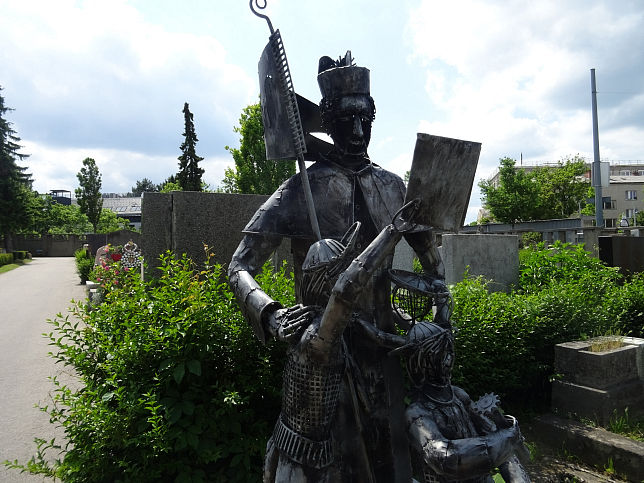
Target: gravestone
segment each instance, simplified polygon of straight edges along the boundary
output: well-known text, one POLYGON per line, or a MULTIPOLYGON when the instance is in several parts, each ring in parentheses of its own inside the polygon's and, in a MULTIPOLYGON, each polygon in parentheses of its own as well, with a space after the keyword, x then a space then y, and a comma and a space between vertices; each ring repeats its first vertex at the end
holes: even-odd
POLYGON ((554 381, 552 389, 552 407, 554 411, 564 416, 571 414, 579 417, 592 419, 606 425, 617 410, 619 416, 627 407, 630 415, 635 417, 644 415, 644 339, 625 337, 620 339, 624 345, 620 347, 600 352, 591 352, 590 347, 597 339, 564 343, 555 345, 555 373, 561 378, 554 381))

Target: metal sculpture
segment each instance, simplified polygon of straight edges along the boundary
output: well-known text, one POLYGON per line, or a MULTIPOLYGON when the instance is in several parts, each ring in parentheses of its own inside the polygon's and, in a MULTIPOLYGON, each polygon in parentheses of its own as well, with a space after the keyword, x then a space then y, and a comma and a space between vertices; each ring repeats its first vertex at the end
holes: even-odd
POLYGON ((395 217, 391 224, 384 228, 372 243, 352 261, 360 225, 355 223, 341 241, 323 239, 312 245, 304 262, 303 299, 306 304, 321 307, 319 313, 289 346, 283 375, 282 410, 267 450, 264 477, 264 483, 281 482, 321 483, 341 481, 341 467, 337 466, 331 432, 341 391, 341 383, 349 355, 344 348, 343 333, 350 322, 354 306, 367 280, 394 248, 404 233, 413 228, 412 219, 418 203, 414 202, 405 206, 395 217))
MULTIPOLYGON (((267 16, 257 14, 268 22, 272 35, 259 63, 261 99, 268 159, 298 158, 300 175, 289 178, 260 208, 246 226, 243 239, 229 264, 229 280, 243 313, 260 341, 276 338, 291 344, 290 361, 301 361, 299 351, 304 337, 308 341, 316 340, 325 323, 316 324, 321 316, 319 306, 310 300, 311 287, 307 270, 302 269, 311 245, 330 239, 340 240, 356 222, 361 224, 352 241, 357 252, 364 252, 388 228, 405 200, 405 186, 400 177, 372 163, 367 153, 376 106, 370 95, 370 71, 356 65, 350 51, 338 59, 321 57, 318 69, 318 83, 323 97, 319 107, 294 93, 282 42, 267 16), (262 291, 254 277, 284 238, 290 239, 298 306, 286 308, 262 291), (308 133, 323 130, 333 138, 333 145, 313 140, 308 133), (316 161, 304 170, 304 159, 316 161)), ((391 305, 391 282, 389 277, 393 256, 390 246, 377 262, 367 258, 359 283, 351 284, 350 315, 345 305, 331 299, 325 307, 335 307, 330 338, 336 351, 341 346, 343 370, 329 369, 323 379, 318 366, 287 365, 285 373, 286 395, 285 407, 289 407, 304 394, 311 389, 297 381, 318 379, 331 395, 339 387, 336 410, 325 404, 324 417, 317 421, 331 432, 311 441, 332 441, 329 446, 311 444, 308 456, 285 449, 287 444, 304 444, 295 421, 277 427, 267 454, 278 455, 278 464, 269 457, 266 467, 268 474, 286 457, 291 469, 297 467, 305 474, 333 467, 333 481, 348 482, 409 483, 411 476, 410 453, 405 429, 404 380, 398 361, 386 354, 391 346, 400 345, 396 324, 400 321, 391 305)), ((404 230, 403 235, 418 256, 437 303, 435 321, 449 328, 449 299, 442 264, 431 229, 427 225, 404 230)), ((290 480, 285 476, 276 481, 314 481, 301 476, 290 480)), ((423 170, 415 167, 411 175, 415 180, 423 170)), ((453 220, 462 218, 461 212, 452 215, 453 220)), ((300 427, 307 435, 310 428, 300 427)))
POLYGON ((415 472, 423 482, 445 482, 449 481, 492 482, 490 472, 498 466, 505 481, 516 483, 530 481, 516 454, 526 455, 523 439, 515 417, 501 414, 498 408, 498 398, 490 393, 474 403, 463 389, 451 385, 451 374, 454 361, 453 337, 451 331, 429 322, 419 322, 408 333, 407 344, 391 352, 403 355, 409 377, 415 387, 412 400, 406 411, 408 434, 412 450, 415 472))

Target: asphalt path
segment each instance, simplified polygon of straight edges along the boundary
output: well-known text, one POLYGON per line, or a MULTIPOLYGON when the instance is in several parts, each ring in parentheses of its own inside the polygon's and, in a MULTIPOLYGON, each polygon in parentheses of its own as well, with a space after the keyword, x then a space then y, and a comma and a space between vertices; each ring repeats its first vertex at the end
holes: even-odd
MULTIPOLYGON (((52 328, 46 321, 60 313, 67 314, 71 299, 80 300, 85 296, 85 286, 79 284, 79 279, 75 272, 75 261, 73 257, 34 258, 31 263, 0 275, 0 483, 41 482, 44 478, 6 469, 1 463, 5 460, 27 462, 36 452, 35 438, 50 440, 54 437, 59 441, 63 433, 49 422, 48 416, 37 408, 36 404, 47 404, 53 385, 47 378, 57 375, 73 383, 73 377, 66 368, 57 366, 48 354, 51 349, 46 338, 41 334, 50 332, 52 328)), ((54 459, 57 454, 50 454, 50 459, 54 459)))

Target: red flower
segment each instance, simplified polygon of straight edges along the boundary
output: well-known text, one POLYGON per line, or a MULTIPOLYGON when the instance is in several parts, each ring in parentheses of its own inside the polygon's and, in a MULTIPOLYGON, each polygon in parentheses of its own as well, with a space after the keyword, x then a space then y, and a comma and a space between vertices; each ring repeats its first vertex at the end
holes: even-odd
POLYGON ((122 254, 118 253, 112 253, 111 256, 112 260, 116 262, 120 261, 122 257, 122 254))

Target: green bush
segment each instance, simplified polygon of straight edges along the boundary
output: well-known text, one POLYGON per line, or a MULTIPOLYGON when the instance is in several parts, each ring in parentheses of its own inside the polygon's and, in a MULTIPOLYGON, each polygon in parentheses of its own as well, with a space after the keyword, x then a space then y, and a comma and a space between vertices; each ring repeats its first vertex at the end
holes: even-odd
POLYGON ((89 279, 90 273, 92 270, 94 265, 94 261, 91 255, 87 249, 82 248, 75 251, 74 256, 75 254, 76 269, 82 284, 84 283, 89 279))
POLYGON ((591 277, 613 282, 617 281, 620 277, 616 268, 606 266, 598 259, 593 257, 584 249, 583 245, 572 245, 558 241, 550 248, 545 248, 544 243, 539 243, 534 247, 521 252, 519 285, 522 291, 530 293, 538 292, 558 281, 574 281, 582 277, 591 277))
POLYGON ((9 264, 13 263, 14 259, 14 257, 12 253, 0 253, 0 266, 9 264))
POLYGON ((30 258, 28 251, 13 251, 14 259, 15 260, 23 260, 27 258, 30 258))
POLYGON ((611 330, 630 335, 641 335, 644 324, 644 277, 638 276, 626 281, 612 268, 606 266, 579 247, 558 243, 552 248, 545 249, 543 245, 522 254, 520 270, 520 287, 513 293, 488 293, 485 280, 469 278, 451 288, 455 303, 453 322, 458 329, 456 336, 456 361, 454 380, 474 395, 492 391, 498 393, 504 401, 527 408, 546 407, 549 402, 550 386, 548 379, 554 372, 554 344, 599 335, 611 330))
MULTIPOLYGON (((54 330, 49 335, 57 362, 74 367, 82 383, 80 390, 54 379, 56 387, 52 403, 47 410, 53 422, 62 426, 68 440, 59 462, 50 467, 43 458, 36 458, 30 466, 30 471, 54 475, 65 482, 150 481, 220 481, 233 482, 260 481, 265 444, 279 413, 281 380, 284 352, 280 344, 260 345, 240 313, 219 265, 196 272, 189 259, 176 260, 169 255, 162 258, 162 278, 142 282, 137 271, 119 270, 119 264, 112 265, 104 303, 89 312, 81 303, 76 305, 71 316, 51 320, 54 330)), ((265 290, 288 306, 293 303, 293 281, 284 275, 284 269, 275 274, 267 268, 259 278, 265 290)), ((59 448, 55 443, 41 443, 39 454, 59 448)))

